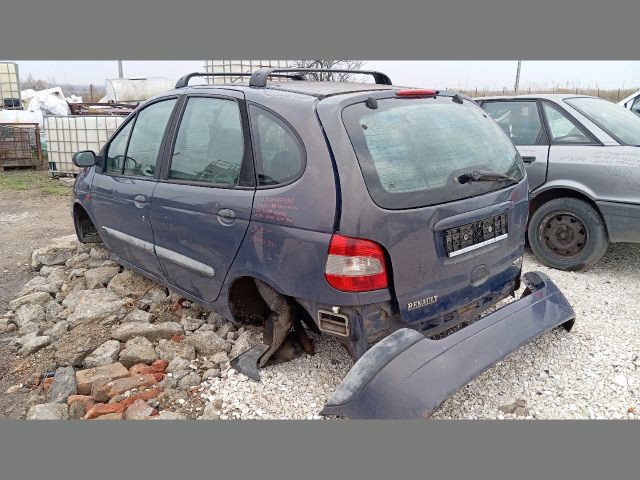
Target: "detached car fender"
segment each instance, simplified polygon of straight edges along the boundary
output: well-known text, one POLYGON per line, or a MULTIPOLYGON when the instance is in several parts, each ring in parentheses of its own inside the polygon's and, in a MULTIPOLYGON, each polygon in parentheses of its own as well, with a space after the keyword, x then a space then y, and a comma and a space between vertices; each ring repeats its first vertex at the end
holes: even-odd
POLYGON ((321 413, 356 418, 392 418, 396 419, 429 418, 442 403, 460 388, 507 355, 552 328, 562 325, 568 330, 573 324, 575 313, 565 297, 549 277, 540 272, 528 272, 521 278, 528 289, 529 294, 440 340, 432 340, 413 330, 401 329, 381 341, 364 354, 347 374, 321 413))

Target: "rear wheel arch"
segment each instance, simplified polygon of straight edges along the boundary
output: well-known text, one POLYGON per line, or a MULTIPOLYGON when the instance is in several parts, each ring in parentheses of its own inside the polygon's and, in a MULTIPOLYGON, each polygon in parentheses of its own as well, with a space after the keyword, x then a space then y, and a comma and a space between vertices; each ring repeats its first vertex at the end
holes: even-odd
POLYGON ((544 204, 551 200, 568 197, 584 201, 592 207, 599 215, 606 227, 606 222, 604 222, 604 218, 598 206, 592 197, 581 191, 576 189, 563 187, 559 187, 555 188, 551 188, 540 192, 531 197, 529 204, 529 221, 534 213, 544 204))

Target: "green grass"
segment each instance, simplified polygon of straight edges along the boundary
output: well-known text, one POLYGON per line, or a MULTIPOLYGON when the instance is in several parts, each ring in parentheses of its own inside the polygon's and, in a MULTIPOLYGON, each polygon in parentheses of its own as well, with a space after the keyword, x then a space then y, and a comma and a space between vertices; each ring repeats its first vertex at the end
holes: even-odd
POLYGON ((61 184, 58 179, 51 178, 48 171, 20 170, 12 171, 0 172, 0 191, 31 191, 38 192, 44 195, 61 196, 69 196, 71 193, 71 189, 61 184))

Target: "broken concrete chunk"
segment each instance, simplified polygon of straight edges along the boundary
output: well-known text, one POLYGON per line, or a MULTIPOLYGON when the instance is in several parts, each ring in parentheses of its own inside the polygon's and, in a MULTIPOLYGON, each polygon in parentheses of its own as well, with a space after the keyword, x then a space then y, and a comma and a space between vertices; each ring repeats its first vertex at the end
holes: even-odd
POLYGON ((213 332, 208 331, 206 332, 198 332, 185 338, 182 343, 193 346, 198 354, 209 356, 221 352, 229 352, 231 349, 231 344, 213 332))
POLYGON ((137 399, 131 406, 129 406, 125 412, 124 417, 127 420, 143 420, 151 417, 155 413, 158 411, 151 407, 148 403, 141 399, 137 399))
POLYGON ((50 389, 50 401, 59 403, 66 402, 68 397, 77 393, 76 379, 75 370, 71 367, 60 367, 55 372, 50 389))
POLYGON ((140 322, 149 323, 152 317, 151 314, 143 310, 136 309, 131 312, 124 317, 123 322, 140 322))
POLYGON ((128 340, 124 349, 120 352, 119 359, 124 366, 128 368, 136 364, 148 364, 158 359, 158 356, 151 341, 144 337, 135 337, 135 338, 128 340))
POLYGON ((52 298, 48 293, 42 292, 35 292, 17 298, 9 302, 9 306, 12 310, 16 310, 20 307, 24 305, 30 305, 37 304, 42 306, 46 306, 52 298))
POLYGON ((100 288, 106 286, 115 275, 119 273, 119 267, 98 267, 86 271, 85 275, 84 275, 86 283, 87 289, 91 289, 100 288))
POLYGON ((118 359, 120 351, 120 342, 117 340, 109 340, 102 344, 84 359, 83 364, 86 368, 94 368, 115 363, 118 359))
POLYGON ((176 335, 180 335, 184 333, 182 326, 175 322, 164 322, 155 324, 151 324, 140 322, 130 322, 115 327, 112 331, 112 337, 122 341, 127 341, 135 337, 141 336, 153 341, 157 341, 161 339, 167 339, 176 335))
MULTIPOLYGON (((103 320, 118 312, 127 302, 106 289, 104 288, 93 290, 81 290, 73 300, 77 302, 75 306, 74 311, 67 319, 72 327, 74 327, 82 323, 90 321, 95 322, 103 320)), ((63 303, 65 306, 68 296, 63 303)))
POLYGON ((45 321, 46 317, 46 313, 45 309, 42 305, 38 304, 24 304, 17 309, 14 320, 17 326, 20 327, 26 323, 39 323, 45 321))
POLYGON ((25 342, 21 348, 20 353, 23 357, 34 353, 47 346, 51 343, 50 337, 46 336, 40 336, 31 339, 25 342))
POLYGON ((153 288, 156 284, 142 276, 137 274, 130 270, 125 269, 123 272, 119 273, 112 278, 108 285, 108 289, 118 295, 123 297, 128 296, 138 297, 146 293, 149 289, 153 288))
POLYGON ((36 405, 30 408, 27 415, 27 420, 65 420, 69 418, 67 405, 63 403, 48 403, 36 405))

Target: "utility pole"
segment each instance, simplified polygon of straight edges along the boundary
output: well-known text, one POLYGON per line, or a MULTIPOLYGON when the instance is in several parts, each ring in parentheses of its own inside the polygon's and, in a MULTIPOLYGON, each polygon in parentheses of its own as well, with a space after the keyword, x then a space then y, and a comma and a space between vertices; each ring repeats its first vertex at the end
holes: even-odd
POLYGON ((118 60, 118 68, 119 78, 122 79, 123 77, 123 64, 122 60, 118 60))
POLYGON ((520 76, 521 68, 521 60, 518 60, 517 65, 516 77, 515 82, 514 89, 514 93, 516 93, 518 92, 520 76))

